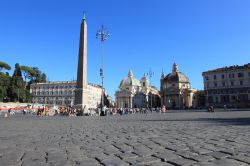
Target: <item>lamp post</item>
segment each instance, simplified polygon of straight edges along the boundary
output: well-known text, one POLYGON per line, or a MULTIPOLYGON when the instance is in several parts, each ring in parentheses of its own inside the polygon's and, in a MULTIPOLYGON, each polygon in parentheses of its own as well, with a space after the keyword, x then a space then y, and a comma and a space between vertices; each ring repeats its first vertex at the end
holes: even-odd
POLYGON ((104 28, 103 24, 101 28, 101 29, 98 30, 96 34, 96 36, 97 40, 100 35, 102 47, 102 62, 100 70, 100 74, 102 86, 102 94, 101 109, 101 115, 104 116, 105 114, 103 109, 104 105, 104 88, 103 84, 104 76, 104 41, 108 39, 106 38, 111 35, 109 33, 106 29, 107 28, 104 28))
MULTIPOLYGON (((154 74, 154 72, 152 72, 151 68, 147 74, 148 78, 149 76, 149 87, 151 84, 151 78, 154 74)), ((152 91, 151 94, 151 98, 150 96, 151 100, 151 110, 152 108, 152 91)))

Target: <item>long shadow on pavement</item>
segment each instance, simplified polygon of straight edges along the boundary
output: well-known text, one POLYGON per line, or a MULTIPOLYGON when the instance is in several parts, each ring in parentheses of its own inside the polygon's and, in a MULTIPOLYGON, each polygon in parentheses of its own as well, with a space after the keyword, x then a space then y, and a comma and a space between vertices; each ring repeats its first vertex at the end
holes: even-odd
POLYGON ((156 120, 152 119, 148 120, 141 120, 144 121, 149 121, 154 122, 152 121, 159 122, 163 121, 167 122, 165 121, 174 122, 186 122, 184 121, 193 122, 191 121, 196 122, 204 122, 215 123, 219 123, 225 125, 250 125, 250 118, 248 117, 246 118, 207 118, 185 119, 164 119, 156 120))

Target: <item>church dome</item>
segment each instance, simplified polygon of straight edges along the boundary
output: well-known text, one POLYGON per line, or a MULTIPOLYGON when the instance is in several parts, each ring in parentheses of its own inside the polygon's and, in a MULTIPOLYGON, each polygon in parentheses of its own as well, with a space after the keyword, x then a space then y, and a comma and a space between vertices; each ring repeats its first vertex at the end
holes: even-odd
POLYGON ((189 83, 189 81, 188 77, 186 77, 183 73, 178 70, 178 68, 177 64, 174 63, 173 66, 172 73, 168 74, 164 79, 164 81, 171 82, 178 82, 185 83, 189 83))
POLYGON ((130 70, 128 74, 128 77, 124 78, 121 82, 119 88, 121 88, 131 86, 141 86, 140 81, 134 78, 134 76, 131 70, 130 70))

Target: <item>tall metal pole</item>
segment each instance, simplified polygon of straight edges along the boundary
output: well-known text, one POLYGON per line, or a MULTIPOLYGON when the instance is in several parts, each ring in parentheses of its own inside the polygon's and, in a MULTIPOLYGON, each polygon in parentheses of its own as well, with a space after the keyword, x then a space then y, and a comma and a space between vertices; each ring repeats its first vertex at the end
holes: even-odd
POLYGON ((102 102, 101 106, 101 110, 103 113, 104 101, 104 40, 102 40, 102 66, 101 64, 102 72, 101 76, 102 84, 102 98, 101 96, 102 99, 101 104, 102 102))
POLYGON ((105 114, 103 109, 104 105, 104 41, 107 40, 107 37, 110 36, 109 32, 105 29, 103 25, 102 25, 101 29, 97 31, 96 37, 97 39, 99 35, 101 37, 102 49, 102 62, 100 72, 102 86, 102 90, 101 105, 101 115, 104 115, 105 114))

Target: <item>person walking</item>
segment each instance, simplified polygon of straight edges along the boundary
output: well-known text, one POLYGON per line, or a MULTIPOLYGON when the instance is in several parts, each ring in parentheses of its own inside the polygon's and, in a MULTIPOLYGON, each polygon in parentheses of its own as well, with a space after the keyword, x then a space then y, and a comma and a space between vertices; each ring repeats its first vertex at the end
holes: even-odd
POLYGON ((161 113, 165 113, 166 111, 165 105, 163 105, 161 111, 161 113))

